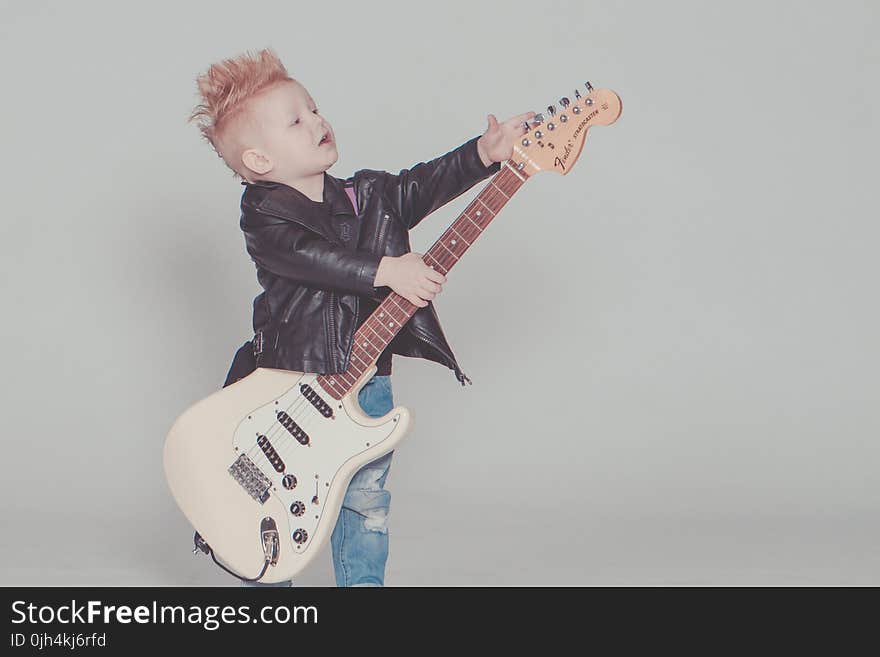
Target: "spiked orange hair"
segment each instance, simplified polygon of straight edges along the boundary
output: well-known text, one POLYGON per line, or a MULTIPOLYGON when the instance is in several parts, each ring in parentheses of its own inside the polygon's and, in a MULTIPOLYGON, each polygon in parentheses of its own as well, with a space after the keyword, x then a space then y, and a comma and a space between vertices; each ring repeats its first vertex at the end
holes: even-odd
POLYGON ((242 121, 250 118, 248 114, 248 100, 276 83, 293 80, 272 48, 265 48, 252 55, 249 51, 236 57, 225 59, 210 66, 208 70, 196 79, 201 102, 193 111, 186 122, 199 119, 198 127, 203 137, 224 161, 238 179, 247 178, 242 172, 241 153, 246 146, 235 139, 236 128, 242 121))

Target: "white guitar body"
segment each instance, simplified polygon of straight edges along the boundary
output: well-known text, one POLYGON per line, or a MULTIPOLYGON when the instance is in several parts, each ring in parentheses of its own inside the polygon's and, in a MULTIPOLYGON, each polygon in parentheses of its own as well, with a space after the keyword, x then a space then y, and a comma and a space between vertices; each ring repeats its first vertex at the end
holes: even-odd
POLYGON ((338 402, 318 384, 318 375, 264 367, 197 402, 176 419, 166 438, 163 455, 165 473, 171 492, 185 516, 226 566, 247 579, 257 577, 270 555, 270 564, 259 582, 274 583, 293 578, 318 554, 333 530, 350 480, 363 465, 391 451, 406 434, 414 417, 410 411, 399 405, 380 418, 366 415, 357 403, 359 391, 377 370, 374 364, 338 402), (273 520, 278 536, 272 549, 271 525, 273 520))

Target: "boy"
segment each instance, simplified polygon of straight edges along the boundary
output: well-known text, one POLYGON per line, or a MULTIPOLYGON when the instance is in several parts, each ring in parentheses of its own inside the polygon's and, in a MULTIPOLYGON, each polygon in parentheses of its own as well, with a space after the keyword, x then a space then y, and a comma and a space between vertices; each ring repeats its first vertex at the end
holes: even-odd
MULTIPOLYGON (((215 64, 197 80, 202 102, 189 118, 200 118, 201 133, 245 187, 240 225, 263 292, 254 299, 253 361, 249 359, 249 342, 238 352, 224 386, 263 366, 295 371, 339 374, 348 368, 354 332, 392 290, 419 308, 376 360, 377 372, 361 389, 358 402, 365 413, 378 418, 392 409, 391 353, 432 360, 453 369, 461 384, 471 380, 461 371, 441 329, 432 301, 447 279, 409 249, 408 232, 426 216, 499 170, 534 112, 526 112, 500 124, 490 113, 486 132, 444 155, 396 174, 364 168, 345 181, 325 173, 338 159, 334 132, 305 88, 289 75, 272 48, 247 54, 215 64), (345 190, 348 186, 358 202, 357 217, 345 190)), ((383 586, 388 549, 387 517, 391 495, 384 487, 393 451, 363 466, 350 481, 330 542, 337 586, 383 586)), ((292 586, 292 581, 269 584, 241 579, 243 585, 292 586)))

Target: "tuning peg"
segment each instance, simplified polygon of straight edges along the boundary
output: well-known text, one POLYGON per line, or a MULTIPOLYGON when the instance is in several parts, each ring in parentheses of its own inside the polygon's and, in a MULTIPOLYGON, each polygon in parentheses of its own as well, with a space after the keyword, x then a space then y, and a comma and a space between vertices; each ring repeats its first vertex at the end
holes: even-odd
POLYGON ((581 98, 581 94, 580 94, 579 90, 576 89, 574 93, 575 93, 575 97, 576 99, 580 99, 581 98))
POLYGON ((547 107, 547 111, 550 116, 554 116, 556 111, 554 106, 552 105, 547 107))
POLYGON ((527 132, 531 129, 530 128, 528 121, 524 121, 522 124, 522 125, 527 132))
POLYGON ((570 100, 566 97, 564 97, 559 100, 559 104, 564 108, 568 107, 570 103, 570 100))
POLYGON ((534 118, 533 116, 533 121, 535 124, 539 124, 543 122, 544 121, 544 117, 542 113, 538 113, 534 118))
POLYGON ((586 81, 585 86, 588 92, 592 91, 593 89, 593 88, 589 81, 586 81))

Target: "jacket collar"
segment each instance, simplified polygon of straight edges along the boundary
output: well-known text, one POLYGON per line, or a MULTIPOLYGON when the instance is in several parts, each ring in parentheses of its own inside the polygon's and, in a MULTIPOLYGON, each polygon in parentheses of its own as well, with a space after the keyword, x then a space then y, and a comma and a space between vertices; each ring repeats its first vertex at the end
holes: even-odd
POLYGON ((313 200, 297 189, 283 183, 265 180, 257 180, 251 183, 244 181, 240 182, 246 189, 253 187, 267 189, 266 193, 262 194, 261 206, 271 206, 272 211, 292 219, 320 220, 330 215, 346 214, 350 215, 354 213, 351 203, 344 189, 345 185, 344 181, 329 175, 325 170, 324 175, 323 202, 319 203, 313 200))

